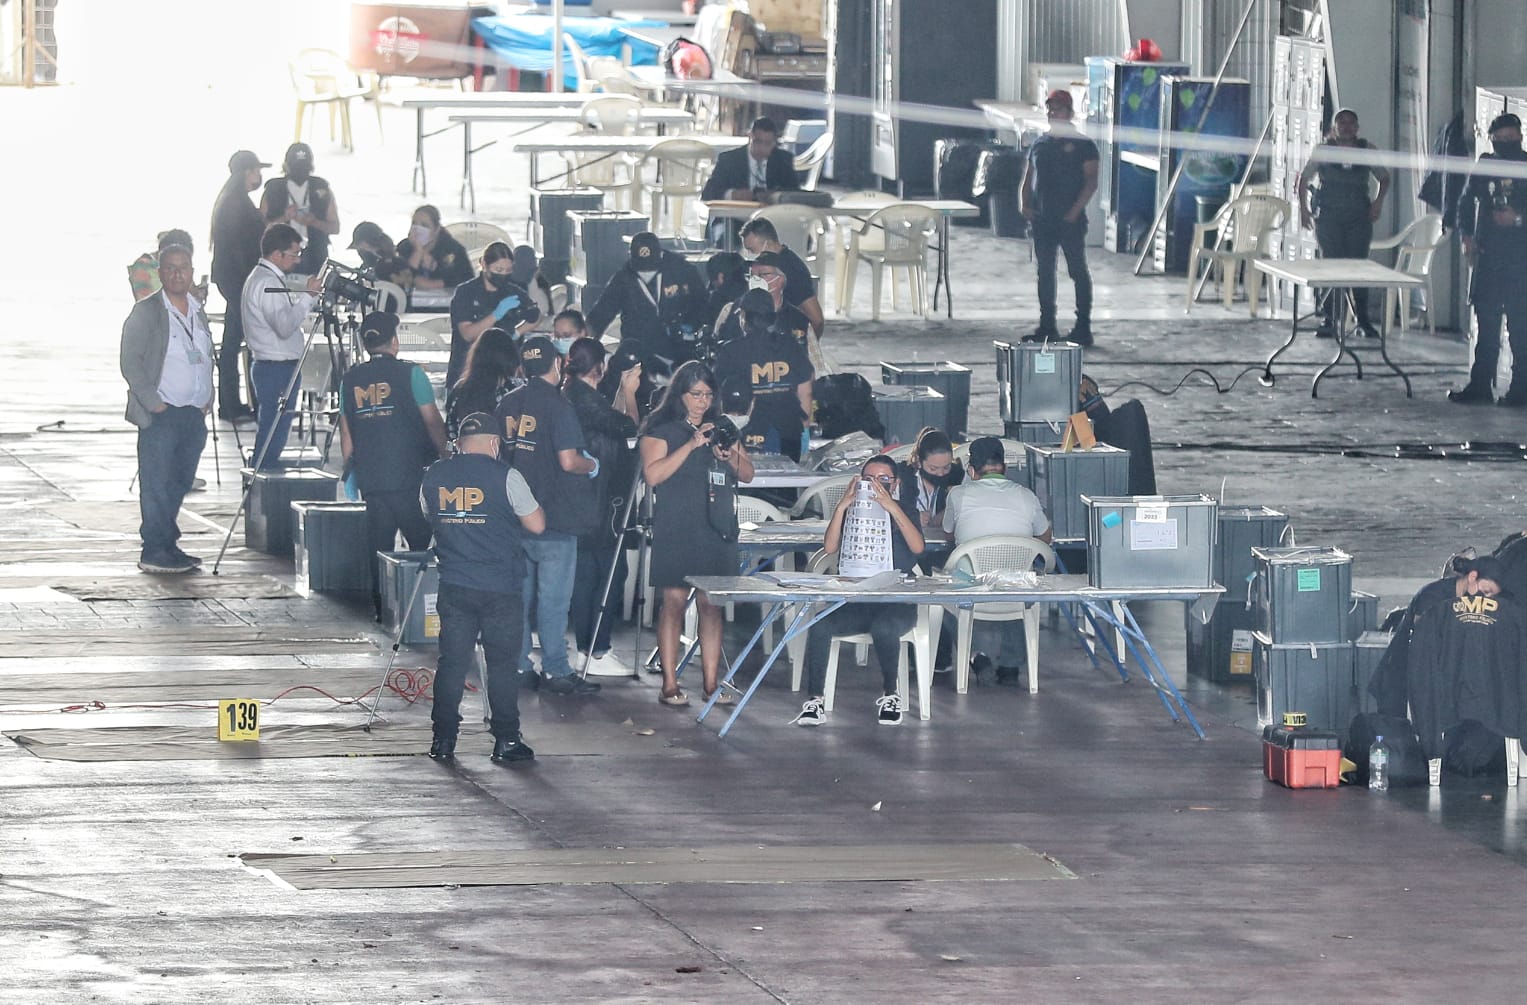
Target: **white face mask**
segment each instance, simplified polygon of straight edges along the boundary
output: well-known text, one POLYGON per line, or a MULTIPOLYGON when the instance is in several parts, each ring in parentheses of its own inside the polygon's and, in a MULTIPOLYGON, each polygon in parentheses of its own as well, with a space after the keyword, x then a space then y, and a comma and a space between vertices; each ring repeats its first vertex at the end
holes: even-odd
POLYGON ((559 354, 565 357, 569 351, 575 339, 571 338, 553 337, 551 340, 554 347, 559 354))
POLYGON ((417 245, 423 245, 428 243, 432 235, 432 228, 422 225, 413 225, 410 230, 410 239, 417 245))
POLYGON ((640 279, 645 283, 650 283, 658 274, 657 270, 652 270, 648 271, 638 271, 637 274, 640 279))
POLYGON ((749 415, 745 414, 738 415, 728 414, 725 417, 740 431, 746 428, 749 423, 750 419, 749 415))
POLYGON ((767 280, 760 276, 750 275, 747 281, 747 285, 749 290, 756 289, 769 291, 769 284, 767 280))

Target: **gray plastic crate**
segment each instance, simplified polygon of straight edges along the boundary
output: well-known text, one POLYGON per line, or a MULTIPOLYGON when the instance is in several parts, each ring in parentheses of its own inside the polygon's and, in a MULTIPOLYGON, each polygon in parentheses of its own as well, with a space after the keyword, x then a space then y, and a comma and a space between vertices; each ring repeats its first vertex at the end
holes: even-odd
POLYGON ((365 504, 357 502, 320 502, 298 501, 291 504, 294 533, 295 582, 297 591, 305 597, 315 592, 371 592, 373 555, 368 550, 365 504))
POLYGON ((1252 589, 1257 618, 1257 630, 1277 644, 1345 641, 1349 639, 1348 616, 1351 605, 1351 557, 1335 547, 1253 548, 1258 570, 1252 589))
POLYGON ((953 438, 960 438, 968 428, 971 375, 970 369, 954 362, 881 362, 881 380, 884 385, 923 386, 936 389, 947 398, 948 424, 941 428, 953 438))
POLYGON ((1354 642, 1355 662, 1355 680, 1358 690, 1358 710, 1364 713, 1378 712, 1377 699, 1369 694, 1368 687, 1373 675, 1394 637, 1393 632, 1365 631, 1354 642))
POLYGON ((566 216, 571 231, 569 277, 579 288, 580 301, 586 310, 599 298, 608 282, 629 260, 627 237, 649 229, 649 216, 619 209, 592 211, 567 211, 566 216))
POLYGON ((1207 496, 1151 496, 1097 497, 1084 495, 1081 500, 1088 508, 1088 584, 1098 588, 1177 587, 1207 587, 1214 584, 1213 564, 1218 502, 1207 496))
POLYGON ((1281 645, 1273 643, 1264 633, 1254 636, 1253 656, 1258 702, 1258 723, 1262 726, 1282 723, 1285 712, 1304 712, 1309 727, 1336 730, 1344 736, 1358 707, 1358 698, 1355 673, 1355 646, 1350 642, 1281 645))
POLYGON ((296 501, 334 501, 337 495, 339 480, 337 475, 317 468, 281 468, 256 472, 246 467, 242 472, 243 482, 250 495, 245 516, 245 546, 250 549, 285 558, 293 557, 294 531, 291 504, 296 501))
POLYGON ((440 633, 436 604, 439 589, 438 568, 430 552, 378 552, 377 559, 379 563, 382 623, 388 631, 397 632, 406 612, 408 619, 401 640, 403 644, 416 645, 436 642, 440 633), (422 564, 425 579, 415 599, 413 592, 422 564), (411 599, 415 600, 411 610, 409 604, 411 599))
POLYGON ((1090 450, 1063 451, 1059 446, 1025 444, 1031 486, 1052 523, 1052 535, 1058 539, 1083 539, 1088 533, 1087 509, 1081 498, 1085 495, 1094 497, 1123 496, 1128 490, 1128 451, 1101 444, 1090 450))
POLYGON ((1186 665, 1189 675, 1213 682, 1250 682, 1254 680, 1252 650, 1254 615, 1239 603, 1220 603, 1207 624, 1199 621, 1190 610, 1185 611, 1186 637, 1186 665))
POLYGON ((948 399, 937 390, 921 386, 871 385, 875 407, 885 428, 885 444, 907 444, 915 441, 919 432, 928 425, 943 429, 948 420, 948 399))
POLYGON ((1252 548, 1271 548, 1279 546, 1289 522, 1287 515, 1266 507, 1220 507, 1219 511, 1219 533, 1215 561, 1215 579, 1227 589, 1226 599, 1245 600, 1248 582, 1257 569, 1252 553, 1252 548))
POLYGON ((1045 445, 1059 445, 1064 435, 1065 424, 1054 424, 1047 422, 1027 422, 1005 421, 1003 437, 1023 443, 1035 443, 1045 445))
POLYGON ((571 261, 572 229, 566 214, 570 211, 589 212, 603 210, 604 194, 597 189, 553 189, 547 190, 532 188, 530 192, 530 215, 535 242, 541 258, 541 269, 552 282, 560 282, 565 276, 571 261))
POLYGON ((1348 614, 1348 639, 1357 640, 1363 633, 1378 630, 1378 605, 1379 599, 1376 595, 1359 590, 1352 590, 1348 614))
POLYGON ((1082 368, 1082 347, 1070 342, 1033 343, 995 341, 1000 416, 1004 421, 1027 422, 1052 421, 1062 422, 1078 410, 1078 391, 1082 368))

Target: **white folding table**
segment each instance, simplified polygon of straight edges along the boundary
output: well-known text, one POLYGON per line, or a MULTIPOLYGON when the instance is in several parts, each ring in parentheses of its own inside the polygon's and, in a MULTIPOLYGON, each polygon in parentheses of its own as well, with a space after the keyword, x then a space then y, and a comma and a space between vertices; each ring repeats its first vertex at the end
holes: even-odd
MULTIPOLYGON (((624 154, 643 156, 656 144, 663 141, 663 136, 619 136, 590 133, 551 139, 518 141, 513 148, 516 153, 530 154, 530 187, 540 187, 539 156, 545 153, 597 153, 613 156, 624 154)), ((748 138, 721 134, 696 134, 685 134, 684 139, 703 142, 718 151, 744 146, 748 138)))
POLYGON ((427 182, 424 140, 454 128, 452 124, 432 131, 425 131, 425 116, 427 111, 450 109, 467 111, 523 109, 579 109, 590 100, 601 95, 575 92, 466 92, 404 97, 396 103, 401 108, 414 111, 416 119, 415 160, 410 189, 427 197, 427 182))

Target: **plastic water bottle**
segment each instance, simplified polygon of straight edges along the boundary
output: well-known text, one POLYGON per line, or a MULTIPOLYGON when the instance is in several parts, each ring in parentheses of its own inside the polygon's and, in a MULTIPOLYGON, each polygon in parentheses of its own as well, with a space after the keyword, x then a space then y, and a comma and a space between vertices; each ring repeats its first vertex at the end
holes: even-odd
POLYGON ((1384 739, 1382 735, 1378 735, 1369 751, 1369 787, 1371 791, 1385 792, 1389 786, 1389 781, 1387 773, 1388 757, 1387 749, 1384 745, 1384 739))

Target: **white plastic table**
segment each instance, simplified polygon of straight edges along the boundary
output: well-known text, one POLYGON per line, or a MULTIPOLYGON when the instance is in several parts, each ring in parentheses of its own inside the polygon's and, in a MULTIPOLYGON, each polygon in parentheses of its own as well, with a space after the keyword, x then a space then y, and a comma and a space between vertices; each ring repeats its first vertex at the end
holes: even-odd
MULTIPOLYGON (((619 136, 590 133, 545 140, 524 140, 516 143, 513 148, 516 153, 527 153, 531 156, 530 181, 531 187, 539 187, 541 180, 539 169, 539 156, 544 153, 600 153, 611 156, 624 153, 643 157, 656 144, 663 141, 663 137, 649 135, 619 136)), ((748 138, 721 134, 696 134, 685 134, 684 139, 701 141, 717 151, 745 146, 748 138)))
POLYGON ((427 183, 424 140, 454 128, 454 124, 426 132, 425 117, 427 111, 447 109, 463 110, 514 109, 579 109, 598 94, 571 92, 461 92, 406 97, 396 102, 400 108, 414 111, 416 119, 415 159, 410 189, 427 197, 427 183))

